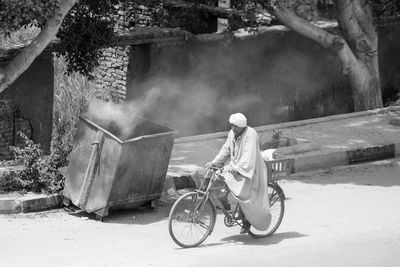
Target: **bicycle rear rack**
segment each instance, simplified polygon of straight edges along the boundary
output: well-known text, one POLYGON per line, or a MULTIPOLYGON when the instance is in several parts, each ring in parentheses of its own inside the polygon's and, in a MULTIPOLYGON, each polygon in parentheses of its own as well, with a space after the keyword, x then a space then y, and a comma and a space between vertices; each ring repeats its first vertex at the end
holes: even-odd
POLYGON ((268 176, 268 181, 274 181, 289 177, 291 173, 294 173, 294 159, 290 158, 292 159, 282 159, 267 161, 265 163, 267 168, 268 176))

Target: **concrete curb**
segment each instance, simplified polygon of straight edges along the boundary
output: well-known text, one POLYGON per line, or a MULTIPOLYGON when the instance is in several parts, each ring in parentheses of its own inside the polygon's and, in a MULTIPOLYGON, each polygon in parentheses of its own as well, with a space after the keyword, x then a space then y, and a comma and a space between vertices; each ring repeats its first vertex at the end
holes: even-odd
POLYGON ((60 194, 54 194, 50 195, 36 195, 24 196, 13 198, 0 198, 0 214, 8 214, 23 213, 36 212, 45 210, 58 208, 62 207, 62 199, 60 194))
POLYGON ((295 164, 295 173, 313 170, 331 168, 331 167, 349 165, 365 162, 377 160, 390 158, 394 158, 399 155, 400 145, 392 144, 384 144, 386 145, 381 145, 362 148, 340 151, 332 152, 324 154, 319 154, 297 158, 296 157, 295 164))
MULTIPOLYGON (((400 156, 400 144, 388 144, 341 151, 335 151, 327 153, 321 153, 313 155, 295 158, 295 162, 294 173, 298 173, 315 170, 331 168, 333 167, 350 165, 383 159, 394 158, 400 156)), ((176 190, 187 188, 193 188, 193 185, 198 183, 197 171, 190 174, 183 174, 180 176, 170 176, 166 178, 169 184, 172 184, 173 190, 172 192, 176 192, 176 190)))
MULTIPOLYGON (((349 165, 381 159, 394 158, 400 155, 400 143, 398 144, 387 144, 343 151, 336 151, 327 153, 323 153, 296 158, 295 162, 294 173, 323 169, 339 166, 349 165)), ((23 196, 15 198, 0 198, 0 214, 10 214, 36 212, 51 209, 62 208, 62 198, 61 194, 53 194, 51 195, 23 196)), ((169 195, 177 195, 177 191, 186 188, 193 188, 199 184, 199 178, 196 171, 192 173, 173 176, 167 176, 164 185, 163 192, 169 195)))

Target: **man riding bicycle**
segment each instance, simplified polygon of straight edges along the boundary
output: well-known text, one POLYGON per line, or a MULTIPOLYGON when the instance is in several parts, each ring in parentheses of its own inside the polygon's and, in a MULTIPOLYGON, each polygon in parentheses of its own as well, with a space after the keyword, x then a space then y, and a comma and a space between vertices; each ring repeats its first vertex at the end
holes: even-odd
MULTIPOLYGON (((271 221, 271 216, 268 203, 267 180, 267 170, 259 149, 259 137, 256 131, 247 125, 247 118, 241 113, 235 113, 230 116, 229 121, 231 128, 229 132, 227 140, 216 157, 210 162, 206 164, 206 167, 223 167, 223 171, 220 176, 227 186, 232 194, 237 200, 241 208, 243 227, 240 233, 247 233, 251 225, 258 230, 263 231, 267 229, 271 221)), ((223 195, 218 197, 225 209, 229 209, 229 203, 227 197, 229 192, 223 195)))

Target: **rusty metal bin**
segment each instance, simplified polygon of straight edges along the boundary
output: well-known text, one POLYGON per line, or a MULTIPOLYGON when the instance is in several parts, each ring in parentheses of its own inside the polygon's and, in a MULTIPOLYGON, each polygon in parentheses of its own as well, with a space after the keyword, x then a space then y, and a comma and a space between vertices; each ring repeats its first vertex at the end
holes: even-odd
POLYGON ((135 208, 160 197, 161 195, 172 150, 176 131, 146 119, 134 115, 132 123, 137 125, 133 131, 124 137, 122 130, 116 124, 99 126, 100 122, 97 123, 81 116, 78 128, 66 173, 65 186, 63 192, 63 202, 65 206, 72 203, 79 208, 90 213, 94 213, 101 218, 107 216, 109 209, 135 208))

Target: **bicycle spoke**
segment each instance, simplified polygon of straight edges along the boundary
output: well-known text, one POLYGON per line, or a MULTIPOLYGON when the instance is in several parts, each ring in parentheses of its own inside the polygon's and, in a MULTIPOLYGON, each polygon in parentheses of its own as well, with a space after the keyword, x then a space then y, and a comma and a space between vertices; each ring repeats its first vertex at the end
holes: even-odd
POLYGON ((207 230, 210 228, 206 225, 206 224, 199 220, 196 220, 197 223, 198 221, 198 225, 203 228, 207 230))
POLYGON ((192 247, 202 243, 212 229, 213 220, 215 220, 215 210, 210 200, 201 196, 196 192, 191 192, 178 199, 171 210, 169 222, 169 230, 172 238, 177 244, 183 247, 192 247))

